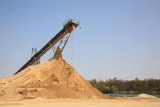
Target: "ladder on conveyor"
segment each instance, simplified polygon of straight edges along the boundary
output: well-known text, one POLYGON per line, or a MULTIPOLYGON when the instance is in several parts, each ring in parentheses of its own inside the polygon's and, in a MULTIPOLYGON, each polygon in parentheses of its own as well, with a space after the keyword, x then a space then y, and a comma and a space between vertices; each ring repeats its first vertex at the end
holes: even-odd
MULTIPOLYGON (((25 63, 15 74, 19 73, 21 71, 29 66, 30 66, 35 63, 35 61, 39 60, 40 58, 41 57, 50 49, 58 42, 60 42, 60 43, 56 49, 57 50, 55 51, 60 50, 60 54, 62 52, 70 36, 72 31, 79 25, 79 22, 75 20, 71 19, 69 19, 64 23, 63 28, 59 33, 58 33, 45 45, 33 56, 32 56, 30 60, 25 63)), ((54 54, 55 56, 55 53, 54 54)))

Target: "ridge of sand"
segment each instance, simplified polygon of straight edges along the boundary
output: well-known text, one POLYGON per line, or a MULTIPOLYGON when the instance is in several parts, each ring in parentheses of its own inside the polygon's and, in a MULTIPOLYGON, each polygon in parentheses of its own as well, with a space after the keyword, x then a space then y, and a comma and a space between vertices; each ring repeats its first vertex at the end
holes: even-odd
POLYGON ((143 93, 144 94, 140 94, 136 97, 141 98, 159 98, 157 97, 143 93))
POLYGON ((60 57, 56 59, 51 59, 44 62, 38 65, 28 67, 22 71, 17 74, 7 78, 4 78, 0 79, 0 98, 5 99, 13 99, 32 98, 108 98, 110 97, 103 94, 99 91, 90 85, 90 83, 81 77, 73 67, 60 57))

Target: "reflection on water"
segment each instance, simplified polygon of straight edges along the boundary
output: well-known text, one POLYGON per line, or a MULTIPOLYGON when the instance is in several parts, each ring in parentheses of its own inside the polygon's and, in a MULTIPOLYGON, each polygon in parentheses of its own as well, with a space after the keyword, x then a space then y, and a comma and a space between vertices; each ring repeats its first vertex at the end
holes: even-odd
MULTIPOLYGON (((135 97, 140 94, 106 94, 104 95, 109 95, 115 97, 135 97)), ((155 96, 160 98, 160 94, 148 94, 154 96, 155 96)))

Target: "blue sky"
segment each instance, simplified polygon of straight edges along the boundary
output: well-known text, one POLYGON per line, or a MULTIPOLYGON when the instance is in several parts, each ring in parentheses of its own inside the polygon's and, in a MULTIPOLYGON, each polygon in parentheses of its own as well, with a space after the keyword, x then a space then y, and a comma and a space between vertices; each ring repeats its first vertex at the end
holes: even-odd
MULTIPOLYGON (((74 41, 74 62, 72 63, 72 50, 71 37, 63 52, 63 58, 68 62, 74 66, 78 73, 88 80, 94 78, 103 80, 115 77, 122 79, 135 79, 136 76, 140 79, 149 78, 160 78, 160 0, 88 0, 40 0, 0 0, 0 72, 0 76, 4 76, 7 77, 13 75, 24 63, 30 59, 32 46, 39 49, 44 45, 63 28, 63 24, 69 17, 80 21, 80 26, 74 32, 73 43, 74 41)), ((49 51, 42 59, 42 62, 53 56, 53 52, 49 51)))

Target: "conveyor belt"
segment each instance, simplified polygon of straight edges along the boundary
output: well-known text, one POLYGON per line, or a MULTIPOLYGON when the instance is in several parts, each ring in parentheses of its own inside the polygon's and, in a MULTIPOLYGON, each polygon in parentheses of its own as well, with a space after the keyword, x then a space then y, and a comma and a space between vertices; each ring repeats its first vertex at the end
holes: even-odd
POLYGON ((68 23, 65 24, 63 29, 57 34, 55 35, 57 36, 55 36, 42 48, 28 61, 14 74, 17 74, 18 73, 27 67, 32 65, 35 61, 35 60, 40 59, 41 55, 42 56, 53 46, 60 40, 68 33, 71 33, 74 28, 76 28, 79 24, 79 22, 74 21, 76 20, 70 19, 69 19, 68 23))

